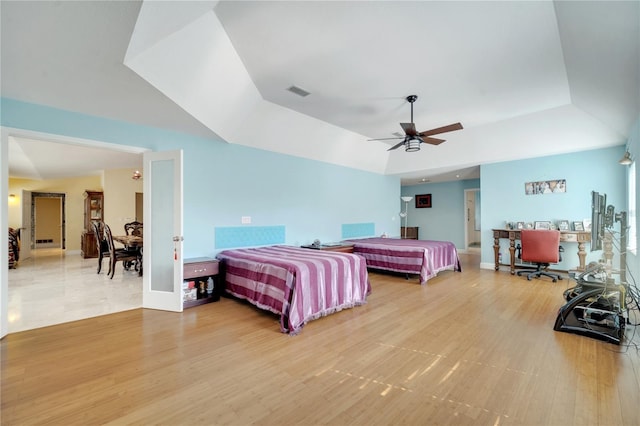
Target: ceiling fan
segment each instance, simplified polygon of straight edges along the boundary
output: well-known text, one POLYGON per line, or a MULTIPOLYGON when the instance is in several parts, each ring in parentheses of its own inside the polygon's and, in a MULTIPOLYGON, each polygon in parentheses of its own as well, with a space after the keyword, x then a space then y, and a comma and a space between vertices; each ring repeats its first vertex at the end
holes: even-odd
POLYGON ((373 141, 400 139, 404 139, 402 141, 388 149, 388 151, 394 150, 405 144, 405 151, 409 152, 420 151, 420 143, 426 143, 434 145, 439 145, 446 140, 431 137, 431 136, 452 131, 464 129, 460 122, 441 127, 421 132, 417 132, 413 119, 413 104, 417 99, 417 95, 410 95, 405 98, 411 105, 411 123, 400 123, 406 135, 393 138, 373 139, 368 140, 373 141))

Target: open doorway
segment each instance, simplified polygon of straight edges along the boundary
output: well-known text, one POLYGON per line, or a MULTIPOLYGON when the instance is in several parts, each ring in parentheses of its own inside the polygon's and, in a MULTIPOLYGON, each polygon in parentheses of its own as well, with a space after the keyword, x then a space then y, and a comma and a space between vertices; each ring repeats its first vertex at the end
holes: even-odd
POLYGON ((143 202, 143 193, 139 192, 135 192, 135 220, 141 222, 143 222, 144 215, 143 202))
POLYGON ((464 191, 465 201, 465 247, 468 252, 480 252, 481 248, 481 231, 480 208, 480 189, 468 189, 464 191))
MULTIPOLYGON (((32 192, 27 187, 20 192, 19 185, 14 184, 16 194, 23 194, 20 208, 13 204, 11 218, 22 232, 20 263, 17 268, 1 275, 0 302, 0 338, 8 333, 130 309, 141 306, 142 282, 138 274, 123 274, 117 279, 111 279, 104 274, 96 274, 97 259, 83 259, 80 254, 80 236, 76 234, 79 222, 67 213, 79 211, 74 195, 68 198, 64 188, 57 192, 32 192), (27 255, 27 247, 37 249, 33 256, 22 256, 23 252, 27 255), (68 219, 75 221, 68 224, 68 219)), ((11 159, 20 158, 21 153, 65 150, 67 158, 79 160, 66 162, 60 166, 66 174, 47 178, 65 185, 71 185, 71 191, 77 190, 70 183, 74 178, 88 175, 84 169, 76 170, 76 165, 103 170, 122 169, 131 158, 137 170, 142 164, 142 154, 147 148, 118 145, 111 143, 66 137, 25 130, 2 129, 2 148, 0 156, 2 162, 1 187, 4 196, 8 186, 11 159), (21 144, 29 144, 29 149, 23 149, 21 144)), ((8 204, 3 204, 0 219, 6 224, 10 216, 8 204)), ((31 177, 18 175, 17 180, 31 177)), ((51 167, 44 167, 40 169, 49 171, 51 167)))
POLYGON ((53 248, 66 249, 65 210, 65 193, 32 192, 31 199, 31 241, 27 242, 23 241, 22 244, 29 243, 31 249, 53 248))

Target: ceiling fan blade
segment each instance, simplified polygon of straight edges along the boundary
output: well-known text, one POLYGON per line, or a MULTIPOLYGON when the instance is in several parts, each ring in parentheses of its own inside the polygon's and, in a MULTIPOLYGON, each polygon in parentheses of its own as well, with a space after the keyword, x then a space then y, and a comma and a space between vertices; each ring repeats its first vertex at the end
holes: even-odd
POLYGON ((425 131, 419 133, 420 136, 429 136, 463 129, 463 128, 462 124, 458 122, 459 123, 456 123, 441 127, 425 131))
POLYGON ((403 141, 395 145, 387 150, 388 151, 394 150, 405 144, 405 140, 403 140, 403 141))
POLYGON ((366 141, 376 141, 391 140, 400 139, 404 139, 404 136, 398 136, 400 137, 387 138, 369 139, 366 141))
POLYGON ((406 135, 411 136, 415 136, 417 133, 414 123, 400 123, 400 124, 404 131, 406 135))
POLYGON ((444 142, 445 142, 445 140, 436 138, 428 137, 423 137, 421 138, 423 142, 433 145, 438 145, 444 142))

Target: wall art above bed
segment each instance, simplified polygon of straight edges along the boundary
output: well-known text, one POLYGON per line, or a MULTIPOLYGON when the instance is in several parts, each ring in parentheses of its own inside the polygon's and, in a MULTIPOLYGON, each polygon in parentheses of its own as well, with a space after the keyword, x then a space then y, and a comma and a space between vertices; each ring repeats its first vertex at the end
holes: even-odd
POLYGON ((416 195, 415 200, 415 208, 431 208, 432 206, 432 194, 422 194, 420 195, 416 195))

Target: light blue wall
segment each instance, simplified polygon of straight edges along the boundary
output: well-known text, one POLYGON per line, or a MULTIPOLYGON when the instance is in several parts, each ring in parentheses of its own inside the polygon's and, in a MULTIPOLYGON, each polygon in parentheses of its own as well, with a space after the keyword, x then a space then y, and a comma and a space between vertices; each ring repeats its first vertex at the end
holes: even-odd
MULTIPOLYGON (((374 222, 377 235, 399 236, 400 218, 398 213, 404 209, 400 195, 432 194, 433 208, 415 209, 414 199, 409 204, 409 226, 420 226, 420 239, 450 240, 460 249, 464 248, 464 189, 481 188, 482 240, 482 263, 493 264, 491 228, 503 227, 505 221, 580 220, 590 217, 590 192, 594 190, 607 194, 609 203, 618 210, 626 208, 626 169, 616 163, 625 151, 623 147, 485 165, 481 166, 481 180, 469 180, 400 187, 399 178, 385 176, 179 133, 65 111, 3 98, 0 122, 3 126, 159 150, 183 149, 184 153, 185 258, 216 254, 214 227, 241 226, 241 216, 252 216, 252 226, 285 225, 287 244, 307 244, 317 238, 324 242, 340 240, 342 224, 374 222), (525 196, 524 182, 559 178, 567 179, 567 193, 525 196)), ((639 119, 631 133, 628 148, 635 159, 640 157, 639 119)), ((575 265, 575 244, 565 244, 567 264, 562 266, 567 270, 575 265)), ((630 256, 630 267, 640 271, 638 257, 630 256)), ((589 254, 588 260, 598 259, 601 253, 589 254)))
POLYGON ((374 222, 377 235, 395 229, 400 193, 400 179, 329 164, 159 129, 75 113, 2 98, 1 126, 147 148, 154 151, 182 149, 184 153, 184 257, 210 256, 216 254, 214 227, 241 226, 241 216, 251 216, 251 226, 285 225, 286 229, 286 244, 310 244, 315 239, 327 241, 340 241, 342 224, 351 223, 374 222))
MULTIPOLYGON (((414 185, 401 187, 402 196, 410 196, 414 198, 408 205, 408 226, 419 226, 419 238, 423 240, 452 241, 460 251, 465 248, 464 231, 465 233, 464 193, 465 189, 475 189, 480 188, 480 179, 475 179, 414 185), (432 208, 415 208, 415 196, 421 194, 432 194, 432 208)), ((399 200, 400 206, 398 212, 404 211, 404 202, 399 200)), ((399 235, 398 229, 391 235, 399 235)))
MULTIPOLYGON (((607 195, 607 204, 613 205, 617 211, 626 209, 626 171, 618 163, 624 152, 624 146, 586 151, 577 153, 482 165, 481 170, 482 260, 482 264, 493 264, 493 245, 492 228, 504 228, 506 221, 513 222, 557 221, 565 219, 571 222, 591 218, 591 191, 597 191, 607 195), (536 195, 525 195, 525 182, 566 179, 566 193, 559 193, 536 195)), ((576 243, 561 243, 565 249, 564 261, 558 266, 563 269, 573 269, 578 263, 576 243)), ((602 256, 602 252, 588 253, 587 262, 597 260, 602 256)), ((508 253, 508 245, 503 241, 501 248, 502 253, 508 253)))
MULTIPOLYGON (((626 210, 626 169, 617 163, 624 153, 624 146, 569 154, 490 164, 481 166, 481 179, 417 185, 402 187, 402 196, 414 196, 418 194, 432 194, 432 208, 415 209, 415 198, 408 205, 408 226, 419 226, 420 239, 443 240, 453 241, 458 249, 464 249, 464 190, 480 188, 481 198, 481 235, 482 253, 481 261, 484 267, 493 267, 493 228, 503 228, 506 222, 549 220, 555 222, 559 220, 580 221, 591 216, 591 191, 607 194, 607 204, 613 205, 617 211, 626 210), (567 179, 567 192, 558 194, 534 195, 525 195, 525 182, 549 180, 567 179)), ((557 266, 562 269, 574 269, 578 264, 577 243, 562 243, 565 249, 564 260, 557 266)), ((633 133, 635 137, 631 149, 635 159, 640 153, 640 138, 637 124, 633 133)), ((587 244, 587 262, 600 259, 602 251, 591 252, 587 244)), ((500 243, 507 263, 508 245, 506 240, 500 243)), ((398 213, 404 210, 404 203, 399 199, 398 213)), ((639 261, 633 256, 630 261, 637 265, 639 261)), ((397 231, 389 235, 399 235, 397 231)))

